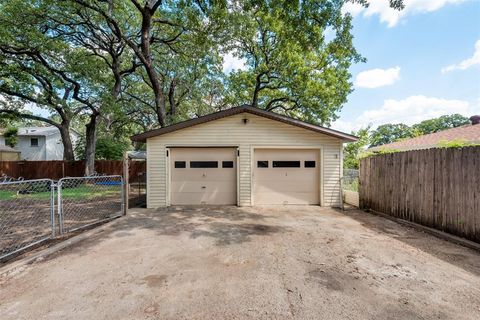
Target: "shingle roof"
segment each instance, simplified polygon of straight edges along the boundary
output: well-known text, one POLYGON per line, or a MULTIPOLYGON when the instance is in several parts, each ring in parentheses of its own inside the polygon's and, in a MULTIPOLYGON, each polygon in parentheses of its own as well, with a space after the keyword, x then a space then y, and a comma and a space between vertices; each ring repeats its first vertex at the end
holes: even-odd
POLYGON ((239 106, 210 114, 197 118, 192 119, 169 126, 145 132, 145 133, 138 134, 131 137, 132 141, 144 141, 148 138, 164 134, 186 128, 211 121, 242 113, 248 113, 299 127, 319 133, 325 134, 342 140, 346 142, 358 141, 357 137, 346 133, 316 125, 275 113, 248 106, 239 106))
POLYGON ((20 153, 20 151, 14 149, 8 146, 0 145, 0 152, 7 152, 16 153, 20 153))
POLYGON ((53 126, 49 126, 47 127, 22 127, 18 128, 18 135, 21 136, 47 136, 59 133, 59 129, 53 126))
POLYGON ((396 142, 375 147, 368 149, 371 151, 378 151, 387 149, 400 150, 410 150, 434 148, 439 146, 443 142, 455 141, 460 140, 469 143, 480 143, 480 123, 475 125, 467 125, 455 128, 453 128, 425 135, 396 142))

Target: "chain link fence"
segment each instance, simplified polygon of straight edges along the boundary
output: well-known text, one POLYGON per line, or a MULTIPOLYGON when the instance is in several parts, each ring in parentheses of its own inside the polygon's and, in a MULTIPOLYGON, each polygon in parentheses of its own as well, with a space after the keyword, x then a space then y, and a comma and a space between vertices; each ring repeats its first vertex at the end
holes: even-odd
POLYGON ((54 194, 53 181, 48 179, 16 181, 9 179, 5 179, 0 182, 0 260, 8 256, 30 247, 34 246, 55 236, 54 201, 54 194))
MULTIPOLYGON (((359 206, 359 170, 353 169, 344 169, 343 173, 342 184, 342 192, 343 202, 351 205, 357 207, 359 206)), ((342 208, 343 204, 342 202, 342 208)))
POLYGON ((57 183, 49 179, 15 181, 11 179, 0 180, 0 262, 25 250, 61 235, 118 217, 124 214, 124 184, 121 176, 94 176, 92 177, 72 177, 60 179, 57 183))
POLYGON ((343 190, 348 190, 358 192, 359 184, 359 170, 353 169, 344 169, 343 176, 343 190))
POLYGON ((58 210, 60 221, 60 233, 65 233, 70 232, 117 217, 122 215, 124 210, 123 180, 121 176, 93 176, 89 177, 70 177, 60 179, 58 183, 58 210))

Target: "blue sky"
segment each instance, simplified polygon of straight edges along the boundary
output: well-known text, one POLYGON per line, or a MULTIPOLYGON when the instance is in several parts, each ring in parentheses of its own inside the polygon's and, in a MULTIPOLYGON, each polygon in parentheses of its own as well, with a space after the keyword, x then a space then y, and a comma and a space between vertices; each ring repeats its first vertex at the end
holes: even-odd
POLYGON ((469 116, 480 113, 480 0, 405 0, 406 8, 403 12, 396 12, 387 7, 388 0, 373 0, 369 9, 353 6, 346 8, 354 17, 354 43, 359 52, 367 58, 367 62, 355 65, 351 69, 355 90, 340 113, 340 118, 331 126, 336 129, 348 132, 370 124, 374 127, 387 123, 401 123, 411 124, 427 119, 447 114, 459 113, 469 116))

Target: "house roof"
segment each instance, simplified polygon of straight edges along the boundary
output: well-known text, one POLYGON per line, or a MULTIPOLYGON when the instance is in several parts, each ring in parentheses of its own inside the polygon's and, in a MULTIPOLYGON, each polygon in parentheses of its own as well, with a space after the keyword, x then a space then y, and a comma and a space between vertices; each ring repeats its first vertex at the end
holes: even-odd
POLYGON ((271 112, 249 106, 239 106, 192 119, 169 126, 148 131, 131 137, 132 141, 144 141, 148 138, 161 135, 211 121, 231 116, 242 113, 247 113, 267 118, 273 120, 296 126, 302 128, 334 137, 342 140, 346 142, 350 142, 358 140, 358 137, 352 135, 328 128, 312 124, 286 116, 271 112))
POLYGON ((467 125, 449 129, 421 136, 374 147, 369 149, 370 151, 391 150, 410 150, 434 148, 440 146, 442 142, 456 141, 459 140, 468 143, 480 143, 480 123, 475 125, 467 125))
POLYGON ((22 127, 18 128, 18 136, 48 136, 56 134, 60 133, 59 132, 58 128, 53 126, 50 126, 46 127, 22 127))
POLYGON ((16 153, 20 153, 20 151, 14 149, 8 146, 0 145, 0 152, 5 152, 16 153))
POLYGON ((128 151, 127 154, 129 159, 144 160, 148 159, 147 158, 146 155, 146 151, 128 151))

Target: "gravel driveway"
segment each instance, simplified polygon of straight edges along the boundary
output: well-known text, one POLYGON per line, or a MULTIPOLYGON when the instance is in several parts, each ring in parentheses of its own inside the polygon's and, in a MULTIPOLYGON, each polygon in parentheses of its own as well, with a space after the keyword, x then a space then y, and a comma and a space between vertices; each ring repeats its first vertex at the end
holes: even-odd
POLYGON ((215 208, 174 208, 167 210, 133 210, 127 217, 121 218, 93 237, 23 269, 0 280, 0 314, 2 319, 366 319, 480 319, 480 253, 360 211, 352 210, 344 213, 333 209, 314 207, 267 207, 251 208, 221 207, 215 208))

